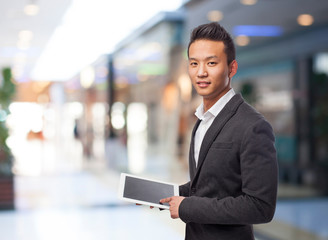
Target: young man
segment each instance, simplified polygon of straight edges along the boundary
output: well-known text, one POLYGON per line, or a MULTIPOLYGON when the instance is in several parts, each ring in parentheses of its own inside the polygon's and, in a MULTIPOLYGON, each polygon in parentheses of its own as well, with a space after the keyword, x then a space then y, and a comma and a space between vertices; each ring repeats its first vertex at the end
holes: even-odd
POLYGON ((196 28, 192 32, 188 49, 189 67, 189 75, 193 85, 199 95, 203 96, 203 102, 197 109, 195 114, 199 118, 193 130, 189 158, 190 181, 180 187, 180 195, 160 200, 170 204, 171 218, 179 218, 186 223, 186 240, 192 240, 226 240, 247 240, 254 239, 252 224, 265 223, 271 221, 275 211, 277 188, 277 163, 273 132, 272 128, 262 115, 244 101, 241 95, 235 93, 231 86, 231 79, 236 74, 238 65, 235 59, 235 49, 232 39, 223 27, 216 23, 202 25, 196 28))

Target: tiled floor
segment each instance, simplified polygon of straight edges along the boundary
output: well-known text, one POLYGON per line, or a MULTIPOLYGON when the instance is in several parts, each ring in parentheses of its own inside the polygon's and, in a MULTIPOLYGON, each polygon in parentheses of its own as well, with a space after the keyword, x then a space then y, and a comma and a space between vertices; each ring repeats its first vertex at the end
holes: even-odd
POLYGON ((4 212, 0 214, 1 232, 1 239, 8 240, 50 240, 55 239, 72 240, 76 239, 81 240, 85 240, 98 239, 96 240, 121 239, 125 240, 132 239, 154 239, 154 235, 158 239, 182 239, 182 236, 169 226, 165 224, 161 224, 160 220, 150 212, 136 207, 122 207, 118 208, 102 207, 85 207, 81 208, 58 208, 31 210, 12 212, 4 212))
POLYGON ((262 225, 257 225, 254 227, 255 231, 259 233, 259 236, 265 236, 265 239, 272 240, 270 239, 283 240, 327 240, 328 236, 327 232, 328 226, 328 213, 327 209, 328 205, 328 198, 321 198, 323 199, 291 200, 284 200, 278 201, 277 207, 274 219, 272 222, 262 225))
POLYGON ((314 198, 310 199, 288 200, 282 200, 278 202, 277 210, 275 216, 275 220, 286 223, 293 226, 308 232, 317 235, 321 239, 328 239, 328 198, 314 198))
POLYGON ((169 219, 168 211, 159 211, 156 209, 150 209, 142 206, 128 205, 118 200, 114 189, 107 185, 100 179, 91 173, 85 172, 80 172, 67 175, 45 176, 36 178, 34 177, 16 177, 17 197, 17 210, 0 212, 1 240, 50 240, 54 239, 71 240, 75 239, 82 240, 98 239, 96 240, 120 239, 124 240, 137 239, 152 240, 156 234, 156 239, 183 239, 183 233, 177 227, 172 226, 177 224, 169 219))

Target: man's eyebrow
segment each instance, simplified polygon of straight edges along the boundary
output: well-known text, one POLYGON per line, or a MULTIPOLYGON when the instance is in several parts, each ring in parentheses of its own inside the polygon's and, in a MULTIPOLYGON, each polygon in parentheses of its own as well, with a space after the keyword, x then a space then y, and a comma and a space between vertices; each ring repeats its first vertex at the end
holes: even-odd
MULTIPOLYGON (((219 58, 215 55, 211 56, 209 56, 205 58, 205 60, 216 59, 217 59, 219 58)), ((191 57, 190 56, 189 61, 196 61, 199 59, 191 57)))
POLYGON ((207 60, 215 58, 215 59, 219 58, 215 55, 211 56, 209 56, 205 58, 207 60))

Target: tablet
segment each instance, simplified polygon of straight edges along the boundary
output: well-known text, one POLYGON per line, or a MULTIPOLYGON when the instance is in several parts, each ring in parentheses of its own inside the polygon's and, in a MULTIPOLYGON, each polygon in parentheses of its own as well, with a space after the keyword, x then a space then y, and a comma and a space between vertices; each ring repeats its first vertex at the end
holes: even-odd
POLYGON ((144 205, 147 205, 164 209, 169 209, 169 204, 167 203, 162 204, 158 201, 161 199, 173 196, 179 196, 179 185, 155 180, 148 179, 124 173, 122 173, 120 180, 119 195, 120 199, 127 201, 144 205))

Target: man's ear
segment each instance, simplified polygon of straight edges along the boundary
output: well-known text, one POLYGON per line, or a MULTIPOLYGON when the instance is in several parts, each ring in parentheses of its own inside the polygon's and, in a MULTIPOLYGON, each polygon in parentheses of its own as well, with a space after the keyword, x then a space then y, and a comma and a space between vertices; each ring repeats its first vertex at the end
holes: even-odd
POLYGON ((230 63, 229 68, 229 78, 231 79, 237 72, 238 68, 238 64, 236 60, 234 60, 230 63))

